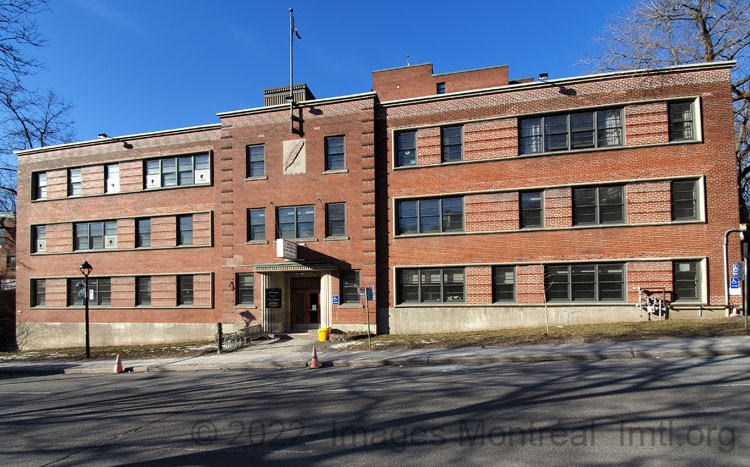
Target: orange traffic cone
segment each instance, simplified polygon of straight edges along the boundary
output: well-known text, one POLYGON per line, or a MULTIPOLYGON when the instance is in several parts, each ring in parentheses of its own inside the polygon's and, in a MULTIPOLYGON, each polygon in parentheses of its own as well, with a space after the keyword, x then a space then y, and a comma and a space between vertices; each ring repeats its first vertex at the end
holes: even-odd
POLYGON ((317 355, 316 348, 313 344, 312 358, 309 364, 309 368, 320 368, 321 366, 320 362, 317 355))
POLYGON ((114 369, 114 373, 120 373, 124 372, 123 366, 121 360, 119 352, 116 357, 115 367, 114 369))

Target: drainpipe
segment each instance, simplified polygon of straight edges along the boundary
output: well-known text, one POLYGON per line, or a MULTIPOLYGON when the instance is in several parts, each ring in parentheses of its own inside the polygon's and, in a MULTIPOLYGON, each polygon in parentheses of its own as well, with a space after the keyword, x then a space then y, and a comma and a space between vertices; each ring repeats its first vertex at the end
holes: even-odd
POLYGON ((726 231, 724 235, 723 250, 723 265, 724 269, 723 273, 724 277, 725 304, 725 308, 729 310, 729 285, 728 262, 728 240, 730 233, 737 232, 747 232, 747 224, 740 224, 740 229, 730 229, 726 231))

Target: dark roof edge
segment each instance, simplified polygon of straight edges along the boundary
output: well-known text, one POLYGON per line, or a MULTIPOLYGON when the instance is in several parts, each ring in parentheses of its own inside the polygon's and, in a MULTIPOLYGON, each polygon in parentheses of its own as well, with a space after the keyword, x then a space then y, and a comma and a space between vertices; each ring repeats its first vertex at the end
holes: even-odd
POLYGON ((415 97, 381 102, 380 105, 384 107, 401 105, 411 103, 443 100, 458 97, 464 97, 504 91, 509 91, 532 87, 542 87, 555 86, 595 80, 602 80, 636 75, 665 74, 677 72, 709 69, 732 68, 738 61, 719 61, 649 69, 637 69, 602 73, 549 80, 519 83, 480 89, 475 89, 444 94, 415 97))
POLYGON ((221 129, 221 123, 212 124, 149 132, 119 136, 103 138, 92 140, 54 145, 31 149, 16 151, 13 152, 19 156, 40 153, 57 150, 97 145, 102 144, 155 137, 156 136, 166 136, 203 131, 221 129))

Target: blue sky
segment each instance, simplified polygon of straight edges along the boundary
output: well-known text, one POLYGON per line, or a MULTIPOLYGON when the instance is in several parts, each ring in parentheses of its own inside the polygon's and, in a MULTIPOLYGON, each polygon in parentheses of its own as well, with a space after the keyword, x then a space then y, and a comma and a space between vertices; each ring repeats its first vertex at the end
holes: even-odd
POLYGON ((578 63, 584 52, 593 50, 595 37, 601 34, 607 18, 622 13, 629 2, 592 0, 506 2, 502 1, 330 1, 152 0, 54 0, 50 11, 38 16, 38 25, 48 44, 34 53, 46 67, 32 78, 33 87, 51 88, 72 103, 78 141, 92 139, 102 131, 114 136, 219 122, 215 113, 261 106, 264 88, 289 84, 289 6, 294 8, 296 22, 303 41, 294 41, 294 82, 306 82, 317 98, 370 91, 372 70, 406 65, 407 54, 412 64, 433 62, 435 74, 506 64, 510 66, 510 78, 532 77, 543 71, 553 78, 585 74, 588 70, 578 63))

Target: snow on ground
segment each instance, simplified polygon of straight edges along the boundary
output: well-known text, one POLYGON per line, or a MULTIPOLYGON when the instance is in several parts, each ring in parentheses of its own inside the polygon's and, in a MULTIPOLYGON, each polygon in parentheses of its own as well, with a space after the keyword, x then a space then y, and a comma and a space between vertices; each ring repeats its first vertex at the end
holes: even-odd
POLYGON ((362 342, 344 342, 342 343, 333 344, 329 347, 336 349, 346 348, 354 346, 359 346, 363 344, 362 342))

